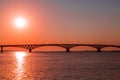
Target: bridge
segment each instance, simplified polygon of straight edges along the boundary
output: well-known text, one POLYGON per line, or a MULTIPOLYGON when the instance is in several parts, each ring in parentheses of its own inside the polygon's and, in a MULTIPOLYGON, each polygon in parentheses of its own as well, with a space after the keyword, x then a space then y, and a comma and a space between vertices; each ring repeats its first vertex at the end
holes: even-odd
POLYGON ((108 47, 115 47, 120 48, 120 45, 110 45, 96 44, 23 44, 19 45, 0 45, 1 50, 0 51, 2 54, 4 47, 17 47, 26 49, 30 52, 32 52, 32 50, 38 48, 38 47, 49 46, 56 46, 61 47, 67 50, 66 51, 66 52, 70 52, 70 49, 74 47, 81 46, 87 46, 95 48, 97 52, 101 52, 101 49, 108 47))

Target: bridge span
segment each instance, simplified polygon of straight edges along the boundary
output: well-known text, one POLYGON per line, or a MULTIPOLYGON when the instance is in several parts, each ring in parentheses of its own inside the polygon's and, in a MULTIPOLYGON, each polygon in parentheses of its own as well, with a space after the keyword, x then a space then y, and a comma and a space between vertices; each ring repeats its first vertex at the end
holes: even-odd
POLYGON ((96 44, 23 44, 19 45, 0 45, 1 50, 0 51, 2 54, 4 47, 18 47, 26 49, 30 52, 32 52, 32 50, 39 47, 48 46, 56 46, 61 47, 66 49, 66 52, 70 52, 70 49, 74 47, 81 46, 87 46, 95 48, 97 52, 101 52, 101 48, 102 49, 106 47, 115 47, 120 48, 120 45, 110 45, 96 44))

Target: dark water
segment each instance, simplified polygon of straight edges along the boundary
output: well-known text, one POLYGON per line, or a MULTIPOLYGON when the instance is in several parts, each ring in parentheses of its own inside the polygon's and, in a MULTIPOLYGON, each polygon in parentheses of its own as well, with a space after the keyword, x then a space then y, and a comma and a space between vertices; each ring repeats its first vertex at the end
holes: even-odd
POLYGON ((105 52, 101 53, 89 52, 84 52, 82 53, 78 52, 64 53, 60 52, 48 53, 36 53, 18 52, 8 52, 6 53, 0 53, 0 80, 120 80, 120 53, 118 52, 105 52))

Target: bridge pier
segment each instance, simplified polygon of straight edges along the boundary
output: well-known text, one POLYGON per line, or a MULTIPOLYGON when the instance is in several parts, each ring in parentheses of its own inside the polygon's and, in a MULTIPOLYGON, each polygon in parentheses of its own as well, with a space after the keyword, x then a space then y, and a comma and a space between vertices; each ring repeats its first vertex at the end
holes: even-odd
POLYGON ((70 52, 70 48, 66 48, 66 52, 70 52))
POLYGON ((101 48, 97 48, 97 52, 101 52, 101 48))
POLYGON ((1 54, 3 51, 3 46, 1 46, 1 54))
POLYGON ((31 47, 29 50, 30 54, 32 51, 31 47))

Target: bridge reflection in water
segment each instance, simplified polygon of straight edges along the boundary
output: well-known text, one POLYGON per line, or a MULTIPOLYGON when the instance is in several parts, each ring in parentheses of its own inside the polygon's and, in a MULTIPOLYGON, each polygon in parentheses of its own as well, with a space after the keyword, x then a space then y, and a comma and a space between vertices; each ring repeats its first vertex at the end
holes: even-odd
POLYGON ((38 48, 38 47, 49 46, 56 46, 61 47, 67 50, 66 51, 66 52, 70 52, 70 49, 74 47, 81 46, 87 46, 95 48, 97 52, 101 52, 101 49, 108 47, 113 47, 120 48, 120 45, 105 45, 101 44, 103 45, 99 44, 26 44, 22 45, 0 45, 1 49, 1 52, 3 52, 3 48, 6 47, 18 47, 23 48, 29 50, 29 52, 32 52, 32 50, 38 48))

